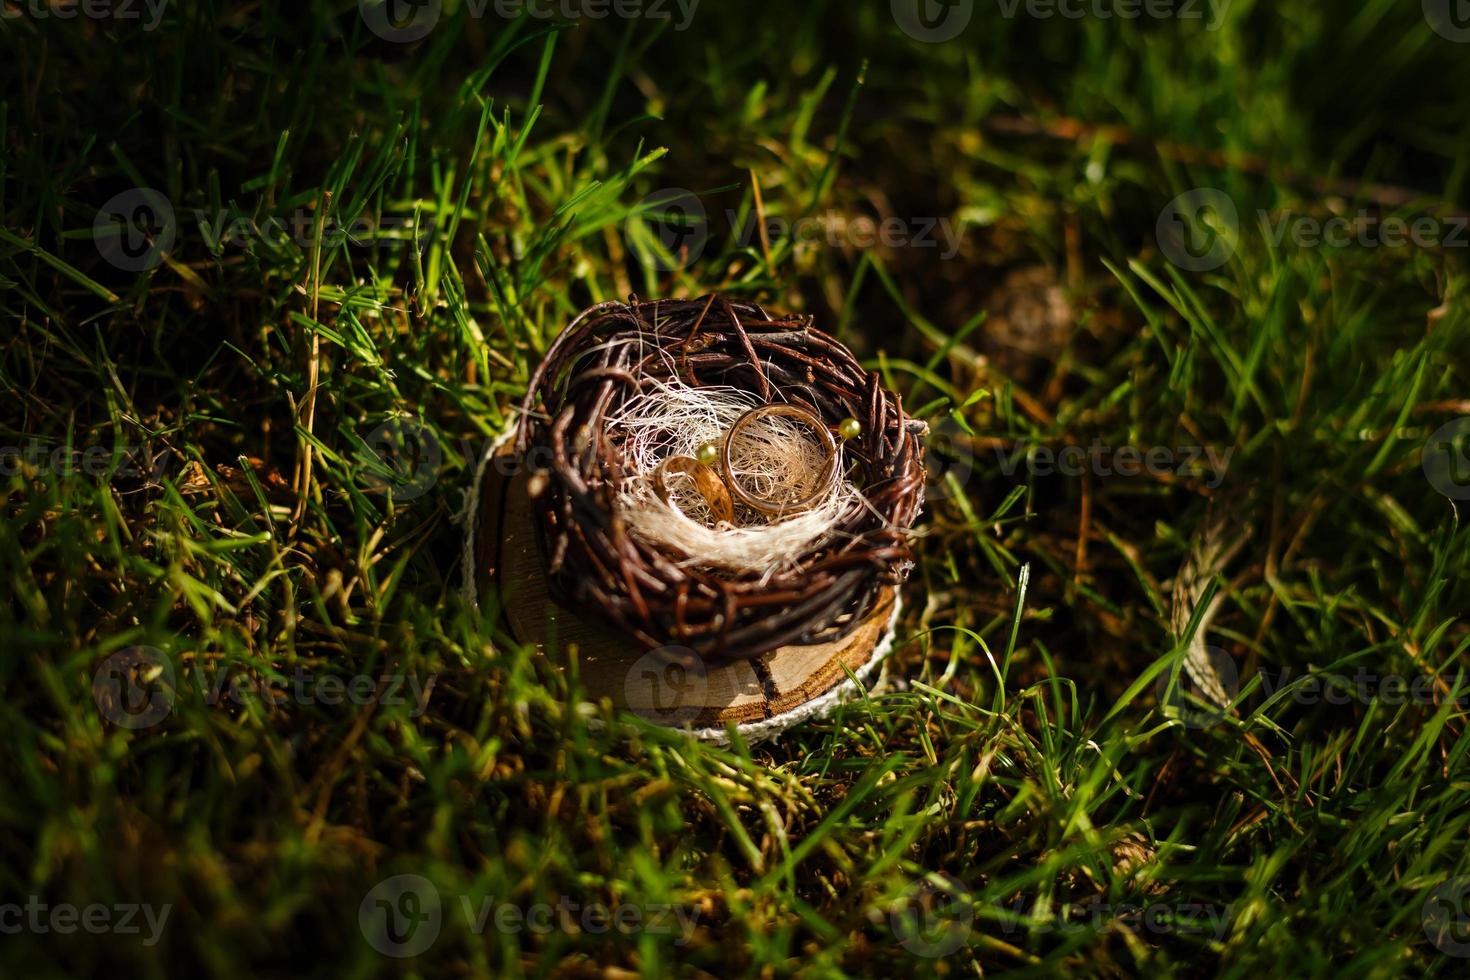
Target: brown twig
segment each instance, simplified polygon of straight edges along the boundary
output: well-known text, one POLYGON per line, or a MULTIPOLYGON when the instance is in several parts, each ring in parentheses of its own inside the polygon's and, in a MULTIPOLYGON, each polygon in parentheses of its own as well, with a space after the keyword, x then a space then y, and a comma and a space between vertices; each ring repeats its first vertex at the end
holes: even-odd
POLYGON ((538 478, 533 508, 557 598, 565 605, 594 611, 647 647, 678 643, 711 658, 748 659, 789 644, 817 644, 841 639, 862 624, 885 588, 903 581, 912 562, 907 535, 922 508, 924 477, 920 440, 927 427, 906 417, 899 399, 832 337, 813 328, 809 317, 772 317, 755 304, 706 297, 691 301, 603 304, 584 313, 557 339, 531 379, 516 447, 522 459, 551 458, 544 480, 538 478), (625 403, 676 375, 757 393, 768 402, 798 402, 816 411, 829 426, 851 416, 862 422, 862 434, 845 446, 857 482, 869 505, 845 515, 824 543, 791 568, 769 573, 740 573, 688 564, 689 557, 632 536, 614 512, 613 498, 625 471, 621 436, 608 435, 605 421, 625 403), (725 316, 706 316, 715 305, 725 316))

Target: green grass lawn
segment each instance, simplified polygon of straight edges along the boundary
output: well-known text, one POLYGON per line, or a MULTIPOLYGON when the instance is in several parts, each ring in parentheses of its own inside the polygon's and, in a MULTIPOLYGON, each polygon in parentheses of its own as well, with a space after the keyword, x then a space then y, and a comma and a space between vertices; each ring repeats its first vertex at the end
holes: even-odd
POLYGON ((1470 962, 1469 618, 1470 382, 1470 27, 1451 0, 1074 2, 893 3, 562 2, 554 18, 502 16, 524 5, 446 0, 395 29, 373 1, 104 3, 3 2, 0 128, 0 449, 0 974, 51 975, 906 975, 1461 976, 1470 962), (477 457, 506 429, 541 352, 578 311, 596 302, 719 292, 814 316, 884 377, 936 433, 929 504, 886 686, 770 744, 710 747, 604 707, 576 709, 577 681, 510 642, 460 598, 460 513, 477 457))

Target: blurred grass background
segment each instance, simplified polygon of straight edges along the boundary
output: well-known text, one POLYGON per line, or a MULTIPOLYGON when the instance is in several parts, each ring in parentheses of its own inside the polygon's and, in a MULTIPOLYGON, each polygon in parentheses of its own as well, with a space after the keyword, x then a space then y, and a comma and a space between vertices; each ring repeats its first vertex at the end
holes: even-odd
POLYGON ((356 2, 181 2, 99 20, 6 0, 0 175, 0 445, 11 447, 0 487, 0 731, 10 774, 0 801, 0 902, 170 906, 160 939, 23 929, 0 936, 0 961, 17 977, 196 968, 213 975, 1054 975, 1458 975, 1465 964, 1425 915, 1463 880, 1470 785, 1460 673, 1470 647, 1467 531, 1420 464, 1430 433, 1470 412, 1464 247, 1310 247, 1273 241, 1257 216, 1431 216, 1450 232, 1470 201, 1470 50, 1404 0, 1195 3, 1199 18, 1044 17, 980 2, 957 37, 931 44, 904 33, 902 3, 698 4, 691 18, 510 18, 450 0, 421 41, 384 40, 356 2), (458 598, 459 511, 477 454, 502 431, 542 349, 579 309, 610 298, 702 295, 714 290, 817 316, 932 421, 944 452, 887 688, 771 745, 710 748, 615 713, 567 710, 576 683, 509 643, 458 598), (1091 445, 1211 448, 1229 471, 1073 477, 1011 467, 1015 452, 1091 445), (364 898, 400 873, 428 879, 443 901, 441 933, 418 958, 384 958, 362 930, 364 898), (1215 269, 1172 265, 1157 232, 1168 202, 1192 188, 1217 188, 1239 209, 1235 248, 1215 269), (549 904, 684 909, 692 931, 475 928, 464 906, 549 904), (178 691, 157 724, 132 731, 105 718, 93 682, 114 653, 157 650, 178 691), (212 698, 212 681, 412 677, 421 701, 212 698), (1239 680, 1235 707, 1207 724, 1158 692, 1201 631, 1239 680), (109 250, 105 217, 144 187, 169 207, 138 263, 109 250), (1308 697, 1290 684, 1360 671, 1425 684, 1425 700, 1308 697), (861 220, 950 223, 954 249, 860 244, 861 220), (688 190, 706 214, 697 256, 659 248, 670 189, 688 190), (432 450, 428 462, 385 457, 383 434, 408 430, 432 450), (819 240, 779 235, 805 218, 823 223, 819 240))

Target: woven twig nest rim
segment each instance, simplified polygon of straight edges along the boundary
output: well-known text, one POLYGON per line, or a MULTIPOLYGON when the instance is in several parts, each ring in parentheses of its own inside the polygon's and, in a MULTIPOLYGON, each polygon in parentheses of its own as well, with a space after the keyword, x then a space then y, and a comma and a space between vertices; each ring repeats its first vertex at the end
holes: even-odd
POLYGON ((550 460, 544 475, 533 481, 533 514, 545 551, 550 579, 558 602, 580 610, 591 610, 649 649, 677 643, 712 659, 751 658, 784 646, 832 642, 848 635, 868 618, 883 587, 901 584, 912 565, 908 537, 923 504, 922 422, 906 417, 900 401, 837 340, 814 327, 811 317, 769 315, 761 306, 711 295, 697 300, 605 303, 583 312, 556 340, 530 381, 515 449, 522 459, 550 460), (847 417, 859 420, 863 432, 845 447, 851 475, 868 505, 846 512, 824 542, 790 568, 757 574, 702 567, 630 533, 615 509, 616 490, 627 475, 621 441, 606 425, 622 406, 658 383, 675 380, 693 387, 720 385, 751 392, 764 403, 798 403, 834 427, 847 417))

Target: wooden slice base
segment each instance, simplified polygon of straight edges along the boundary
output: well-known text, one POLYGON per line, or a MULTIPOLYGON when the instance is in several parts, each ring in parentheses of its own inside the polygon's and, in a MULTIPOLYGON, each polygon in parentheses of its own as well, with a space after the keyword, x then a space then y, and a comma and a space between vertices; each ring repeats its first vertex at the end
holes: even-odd
POLYGON ((828 644, 784 647, 753 660, 711 665, 682 647, 665 647, 650 653, 598 619, 556 606, 550 596, 545 563, 533 526, 526 474, 503 475, 519 469, 504 456, 496 456, 481 467, 478 506, 468 529, 472 539, 465 553, 473 563, 474 597, 496 595, 508 631, 517 642, 533 644, 564 667, 575 657, 583 686, 593 699, 609 698, 614 705, 661 724, 690 729, 700 736, 723 741, 727 725, 735 724, 749 737, 767 737, 804 718, 822 713, 857 691, 847 672, 864 681, 887 652, 898 605, 895 591, 886 589, 869 619, 846 639, 828 644))

